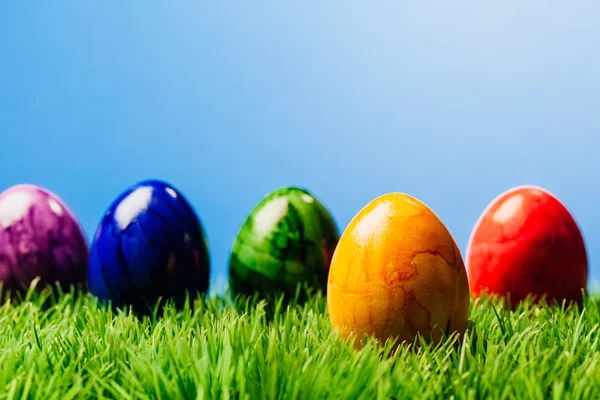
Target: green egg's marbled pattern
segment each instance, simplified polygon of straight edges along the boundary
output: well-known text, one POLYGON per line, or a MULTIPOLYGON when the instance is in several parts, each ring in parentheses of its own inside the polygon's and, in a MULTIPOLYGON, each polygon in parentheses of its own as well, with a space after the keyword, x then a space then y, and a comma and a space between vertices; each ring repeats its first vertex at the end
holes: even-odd
POLYGON ((232 293, 250 295, 256 292, 282 292, 293 295, 299 283, 307 284, 315 289, 326 290, 328 273, 332 256, 339 238, 339 231, 329 211, 309 192, 303 189, 292 187, 286 187, 273 192, 262 199, 247 218, 238 235, 232 250, 229 265, 229 280, 232 293))

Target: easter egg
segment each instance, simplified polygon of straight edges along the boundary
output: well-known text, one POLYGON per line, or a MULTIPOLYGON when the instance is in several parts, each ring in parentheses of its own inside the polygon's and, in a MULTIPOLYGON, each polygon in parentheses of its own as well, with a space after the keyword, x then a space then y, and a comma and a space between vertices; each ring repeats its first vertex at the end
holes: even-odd
POLYGON ((279 293, 293 295, 300 284, 316 290, 325 291, 328 272, 332 255, 339 237, 339 232, 333 219, 328 211, 315 196, 306 190, 294 187, 285 187, 270 193, 257 204, 240 229, 231 253, 229 266, 230 288, 234 296, 239 294, 248 295, 255 293, 279 293))
POLYGON ((501 194, 492 201, 481 215, 472 232, 466 254, 467 269, 471 291, 474 297, 479 297, 482 292, 509 299, 514 308, 529 295, 535 303, 543 298, 549 302, 581 302, 587 285, 588 273, 588 263, 584 241, 576 222, 566 206, 553 195, 542 188, 531 186, 519 186, 511 189, 501 194))
POLYGON ((22 184, 11 187, 0 195, 0 280, 3 286, 3 291, 23 292, 29 287, 34 279, 39 278, 38 288, 59 285, 65 291, 71 286, 85 287, 88 262, 88 247, 86 238, 76 218, 64 203, 53 193, 36 185, 22 184))
POLYGON ((207 291, 209 282, 209 255, 206 237, 200 220, 188 202, 180 192, 168 183, 156 180, 145 180, 132 186, 115 199, 104 215, 97 229, 91 249, 89 268, 89 290, 103 302, 110 301, 116 307, 131 307, 136 312, 147 313, 162 300, 172 300, 176 307, 181 307, 188 294, 191 300, 207 291))
POLYGON ((327 306, 333 329, 344 338, 353 335, 353 344, 360 348, 360 341, 366 337, 374 337, 380 344, 389 339, 395 339, 397 343, 411 343, 417 336, 437 342, 445 336, 455 333, 462 334, 466 330, 470 297, 466 273, 461 254, 450 232, 432 210, 415 198, 403 193, 389 193, 375 199, 365 206, 351 221, 341 236, 333 257, 328 278, 327 306))

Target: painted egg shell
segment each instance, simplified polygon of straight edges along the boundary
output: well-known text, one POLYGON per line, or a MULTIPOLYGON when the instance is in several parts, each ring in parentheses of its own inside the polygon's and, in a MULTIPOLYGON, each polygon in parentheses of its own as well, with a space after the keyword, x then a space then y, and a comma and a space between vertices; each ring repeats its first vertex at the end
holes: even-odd
POLYGON ((201 222, 184 196, 172 186, 162 181, 145 180, 128 189, 113 202, 104 216, 97 230, 91 249, 89 271, 89 290, 102 301, 110 301, 117 307, 131 306, 136 312, 147 313, 155 306, 160 298, 164 300, 173 300, 176 306, 181 306, 188 294, 191 300, 207 291, 209 280, 209 256, 207 242, 201 222))
POLYGON ((568 300, 580 303, 587 286, 588 272, 588 263, 584 241, 576 222, 570 212, 554 195, 543 189, 532 186, 519 186, 511 189, 501 194, 491 202, 481 215, 472 233, 466 255, 467 269, 472 295, 477 298, 482 292, 503 297, 510 297, 511 306, 515 307, 529 295, 535 302, 543 298, 549 302, 568 300))
POLYGON ((38 287, 59 284, 64 291, 72 285, 84 288, 87 274, 88 256, 88 247, 86 238, 78 222, 70 210, 56 195, 45 189, 34 185, 23 184, 14 186, 0 194, 0 277, 4 290, 17 291, 26 290, 35 278, 41 278, 38 287))
POLYGON ((316 289, 325 292, 328 272, 332 255, 339 237, 339 232, 331 215, 315 196, 306 190, 294 187, 285 187, 271 193, 261 200, 248 217, 237 236, 231 253, 229 269, 230 285, 233 295, 241 294, 250 295, 256 292, 293 294, 300 283, 316 289))
POLYGON ((440 219, 425 204, 406 194, 392 193, 377 198, 364 207, 352 220, 342 235, 334 254, 329 274, 327 305, 333 328, 344 338, 353 333, 355 346, 359 348, 361 339, 366 335, 374 337, 382 344, 388 339, 396 339, 397 343, 413 341, 417 335, 437 341, 455 332, 462 333, 466 330, 470 297, 466 273, 460 252, 452 236, 440 219))

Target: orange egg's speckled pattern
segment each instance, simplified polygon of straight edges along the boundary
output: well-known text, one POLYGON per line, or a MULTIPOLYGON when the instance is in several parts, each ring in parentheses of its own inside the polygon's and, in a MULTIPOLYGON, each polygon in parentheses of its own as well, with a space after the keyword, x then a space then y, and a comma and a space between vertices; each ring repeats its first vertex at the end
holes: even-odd
POLYGON ((465 332, 470 298, 467 277, 461 254, 452 236, 438 217, 424 204, 409 195, 398 193, 390 193, 373 200, 356 215, 345 230, 334 253, 328 279, 328 311, 334 328, 344 336, 354 333, 359 340, 365 334, 372 335, 383 342, 388 338, 398 338, 400 342, 413 340, 417 333, 425 337, 431 334, 432 340, 439 341, 445 333, 465 332))

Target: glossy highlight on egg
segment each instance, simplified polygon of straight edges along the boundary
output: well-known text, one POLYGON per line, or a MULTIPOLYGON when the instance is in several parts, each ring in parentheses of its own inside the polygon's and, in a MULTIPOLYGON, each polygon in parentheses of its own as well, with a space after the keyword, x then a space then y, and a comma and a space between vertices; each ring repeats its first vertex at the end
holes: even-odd
POLYGON ((389 193, 375 199, 365 206, 351 221, 342 235, 335 251, 329 272, 327 306, 333 328, 343 337, 353 336, 356 347, 365 335, 374 337, 382 343, 389 339, 394 339, 398 342, 410 343, 418 336, 436 341, 454 333, 462 333, 466 330, 470 298, 466 272, 460 252, 451 234, 439 218, 424 203, 404 193, 389 193))
POLYGON ((484 293, 510 300, 510 306, 515 307, 529 296, 535 302, 543 299, 548 302, 573 302, 581 304, 583 296, 587 289, 588 271, 588 260, 583 236, 573 216, 564 204, 555 196, 545 189, 534 186, 519 186, 508 190, 496 197, 482 213, 473 230, 466 253, 467 269, 472 296, 477 297, 484 293))

